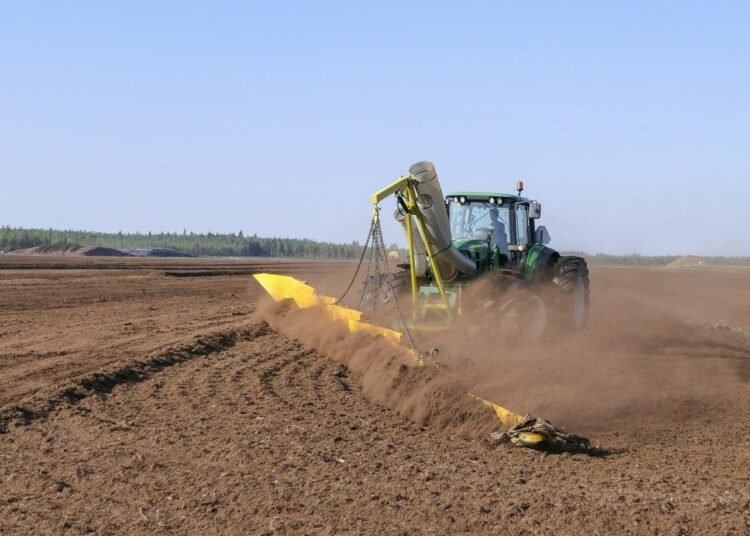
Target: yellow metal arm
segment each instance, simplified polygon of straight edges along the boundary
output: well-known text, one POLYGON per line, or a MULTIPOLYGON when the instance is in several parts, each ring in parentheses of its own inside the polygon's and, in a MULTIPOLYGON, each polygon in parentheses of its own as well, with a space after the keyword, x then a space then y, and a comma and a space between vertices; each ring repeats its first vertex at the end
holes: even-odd
POLYGON ((397 192, 404 190, 408 185, 411 179, 407 176, 402 176, 395 181, 371 195, 371 202, 375 205, 379 204, 379 202, 397 192))
MULTIPOLYGON (((407 212, 405 221, 407 234, 410 266, 415 266, 414 253, 414 227, 412 223, 412 216, 416 221, 416 230, 421 235, 431 267, 434 280, 439 290, 445 310, 449 319, 452 315, 440 272, 434 257, 430 241, 422 218, 419 212, 414 210, 418 194, 415 188, 413 179, 409 176, 403 176, 371 195, 371 201, 374 206, 373 218, 379 219, 378 206, 381 201, 395 194, 401 194, 407 212)), ((415 316, 417 312, 418 290, 415 271, 411 269, 411 285, 413 306, 412 313, 415 316)))

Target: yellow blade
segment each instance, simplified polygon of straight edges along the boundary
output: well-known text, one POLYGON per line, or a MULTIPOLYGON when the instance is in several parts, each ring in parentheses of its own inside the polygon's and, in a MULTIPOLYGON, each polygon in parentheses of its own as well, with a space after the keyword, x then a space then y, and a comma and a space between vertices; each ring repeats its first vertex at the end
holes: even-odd
POLYGON ((303 309, 315 306, 322 306, 327 315, 334 320, 344 322, 351 333, 360 331, 374 335, 381 335, 392 342, 399 343, 402 335, 400 332, 387 328, 363 322, 361 312, 336 304, 335 298, 317 294, 314 288, 301 281, 289 276, 261 273, 252 275, 275 301, 289 299, 294 300, 297 306, 303 309))
MULTIPOLYGON (((301 281, 289 276, 261 273, 252 275, 275 301, 290 299, 294 301, 299 308, 305 308, 320 306, 332 320, 343 322, 350 333, 363 332, 375 335, 380 335, 396 345, 401 342, 402 334, 394 330, 362 321, 362 313, 338 304, 334 298, 317 294, 314 288, 301 281)), ((524 417, 476 395, 468 394, 493 410, 502 424, 509 427, 524 420, 524 417)), ((424 363, 421 357, 415 353, 419 366, 424 363)), ((533 438, 529 438, 528 442, 533 443, 533 438)))
POLYGON ((334 304, 335 305, 325 305, 325 308, 329 316, 335 320, 338 320, 346 322, 352 322, 361 320, 362 313, 358 311, 334 304))
POLYGON ((400 343, 402 334, 400 332, 387 328, 355 320, 347 322, 350 332, 362 331, 374 335, 381 335, 387 339, 393 341, 391 342, 400 343))
POLYGON ((525 420, 525 417, 520 415, 494 403, 475 395, 469 393, 470 396, 478 400, 493 410, 500 421, 505 425, 510 427, 525 420))
POLYGON ((293 299, 299 308, 308 308, 322 303, 317 296, 314 288, 301 281, 289 276, 260 273, 253 276, 276 302, 286 299, 293 299))

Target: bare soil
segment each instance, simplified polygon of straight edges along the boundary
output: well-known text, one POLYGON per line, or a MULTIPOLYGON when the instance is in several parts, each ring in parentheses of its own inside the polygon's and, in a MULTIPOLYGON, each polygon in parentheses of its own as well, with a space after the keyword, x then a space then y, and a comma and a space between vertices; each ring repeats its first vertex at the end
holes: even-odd
MULTIPOLYGON (((476 347, 446 353, 457 371, 462 358, 483 375, 463 374, 461 380, 514 407, 550 417, 600 443, 605 455, 551 454, 490 443, 484 433, 466 434, 465 423, 417 411, 425 383, 401 381, 398 401, 378 389, 362 357, 380 358, 357 347, 331 343, 330 337, 306 337, 258 319, 262 292, 249 275, 262 270, 305 278, 333 295, 349 280, 352 264, 278 260, 168 259, 0 256, 0 534, 271 534, 620 533, 643 534, 750 534, 750 270, 701 268, 684 270, 599 268, 592 270, 592 317, 589 331, 518 351, 498 352, 476 347)), ((451 408, 435 406, 450 418, 451 408)))

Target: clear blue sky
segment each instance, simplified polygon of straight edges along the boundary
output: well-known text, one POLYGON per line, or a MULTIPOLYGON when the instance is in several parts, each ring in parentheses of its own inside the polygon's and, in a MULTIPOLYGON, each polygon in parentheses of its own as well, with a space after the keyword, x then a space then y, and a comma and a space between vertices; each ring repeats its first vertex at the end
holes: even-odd
MULTIPOLYGON (((425 158, 435 162, 445 189, 510 190, 518 178, 527 176, 528 193, 544 202, 544 218, 557 248, 604 252, 750 254, 747 207, 750 200, 750 2, 212 2, 5 2, 0 19, 0 224, 113 231, 229 231, 341 241, 363 240, 370 222, 369 193, 425 158)), ((399 238, 395 226, 386 226, 386 240, 399 238)))

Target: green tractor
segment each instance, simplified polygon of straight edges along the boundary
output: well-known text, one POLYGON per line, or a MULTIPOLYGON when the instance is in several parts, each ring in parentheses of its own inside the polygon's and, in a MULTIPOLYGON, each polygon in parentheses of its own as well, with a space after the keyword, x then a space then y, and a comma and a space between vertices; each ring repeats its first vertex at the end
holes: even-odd
POLYGON ((376 207, 386 196, 395 195, 398 207, 394 215, 403 227, 408 245, 408 262, 398 264, 399 269, 390 275, 391 290, 395 296, 411 287, 411 326, 417 329, 437 328, 470 311, 492 312, 510 332, 526 339, 538 339, 552 323, 567 329, 582 329, 586 324, 589 302, 589 274, 586 262, 582 257, 563 256, 547 245, 551 238, 545 227, 536 225, 541 213, 541 203, 522 196, 524 183, 518 181, 516 194, 493 192, 455 192, 444 197, 433 163, 420 162, 411 166, 409 173, 371 196, 376 207))
MULTIPOLYGON (((421 345, 430 341, 430 332, 459 327, 443 333, 462 342, 462 337, 478 335, 484 340, 503 342, 506 333, 516 340, 539 338, 550 323, 549 318, 557 319, 567 328, 581 328, 585 325, 589 301, 589 273, 584 258, 563 256, 546 245, 551 240, 545 228, 536 224, 541 215, 541 204, 522 197, 523 185, 519 183, 517 195, 486 192, 459 192, 444 196, 432 162, 420 162, 410 167, 409 173, 370 196, 374 207, 371 226, 360 261, 350 282, 339 298, 318 294, 315 288, 290 276, 262 273, 253 276, 275 301, 313 310, 315 315, 335 322, 348 332, 378 337, 387 344, 407 351, 398 353, 401 366, 449 365, 437 359, 438 348, 420 352, 421 345), (403 227, 408 245, 408 261, 393 263, 385 247, 380 222, 380 202, 395 195, 397 206, 395 217, 403 227), (367 272, 357 308, 351 308, 341 303, 357 280, 368 251, 367 272), (378 303, 387 304, 386 312, 392 309, 393 327, 379 326, 378 303), (402 307, 410 297, 410 319, 403 314, 402 307), (412 332, 424 332, 428 337, 413 339, 412 332), (373 305, 371 313, 363 305, 373 305)), ((560 430, 544 420, 510 410, 473 393, 466 393, 471 399, 492 411, 507 432, 498 435, 517 445, 539 448, 590 449, 589 440, 560 430)))

